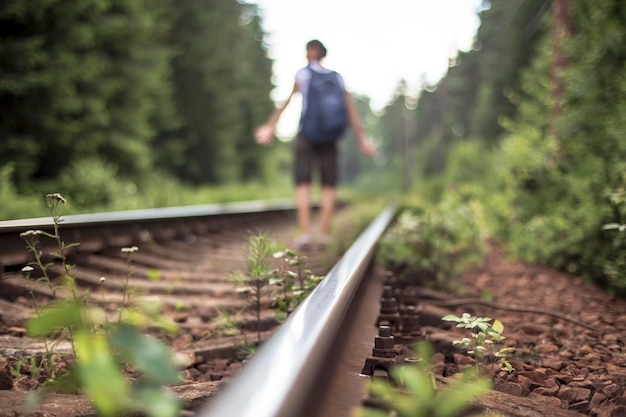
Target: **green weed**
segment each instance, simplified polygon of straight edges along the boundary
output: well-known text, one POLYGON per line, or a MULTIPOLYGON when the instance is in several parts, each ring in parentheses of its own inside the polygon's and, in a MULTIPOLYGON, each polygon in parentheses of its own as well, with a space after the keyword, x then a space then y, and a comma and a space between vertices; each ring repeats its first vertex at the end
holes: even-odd
POLYGON ((378 259, 382 264, 410 283, 430 286, 446 290, 453 290, 454 280, 469 266, 479 261, 483 255, 485 238, 481 221, 482 213, 481 205, 470 202, 457 201, 451 198, 428 210, 416 208, 404 208, 399 214, 395 222, 380 240, 378 259))
MULTIPOLYGON (((182 404, 162 386, 177 382, 180 378, 174 355, 164 343, 143 333, 146 329, 155 328, 170 332, 177 331, 176 325, 160 315, 160 304, 147 300, 131 300, 129 281, 132 274, 131 255, 139 249, 135 247, 122 249, 128 256, 128 267, 123 302, 118 312, 118 319, 112 322, 108 320, 106 309, 93 305, 89 297, 89 292, 81 292, 72 273, 72 266, 68 262, 69 250, 78 244, 67 244, 60 238, 59 227, 62 221, 59 211, 60 205, 65 204, 65 199, 59 194, 47 194, 46 202, 54 223, 54 233, 30 230, 21 234, 35 260, 23 269, 29 282, 42 282, 49 287, 54 297, 60 290, 69 291, 70 297, 39 306, 33 293, 35 316, 28 321, 27 328, 29 335, 43 339, 46 347, 46 369, 51 375, 46 385, 47 389, 65 391, 80 391, 88 396, 98 413, 103 416, 116 416, 132 412, 140 412, 153 417, 177 416, 182 404), (75 358, 67 372, 57 374, 52 363, 54 347, 64 338, 70 341, 75 358), (52 238, 56 243, 58 251, 46 254, 39 250, 40 237, 52 238), (63 266, 63 273, 59 284, 48 273, 54 262, 45 262, 48 256, 63 266), (141 376, 132 383, 127 375, 127 369, 141 376), (40 277, 36 279, 32 276, 36 271, 40 277)), ((107 305, 102 291, 102 304, 107 305)), ((106 280, 103 276, 99 282, 103 285, 106 280)))
POLYGON ((507 352, 514 349, 506 346, 497 350, 495 345, 503 341, 505 338, 502 334, 504 330, 503 324, 497 319, 491 323, 492 318, 486 317, 476 317, 464 312, 461 317, 451 314, 441 318, 445 321, 452 321, 458 323, 456 327, 469 329, 472 337, 454 341, 454 344, 458 344, 477 359, 477 367, 478 361, 486 357, 492 360, 492 365, 497 363, 500 369, 511 373, 514 369, 507 359, 507 352))
POLYGON ((273 258, 282 260, 282 267, 274 270, 274 274, 270 280, 270 284, 278 286, 279 290, 274 290, 272 294, 273 301, 273 305, 275 309, 275 319, 279 322, 283 322, 288 316, 312 291, 317 285, 321 281, 322 277, 313 274, 311 270, 305 268, 307 258, 290 249, 287 249, 273 254, 273 258))
POLYGON ((245 245, 245 258, 247 262, 247 270, 234 272, 230 278, 231 283, 235 284, 239 293, 249 297, 248 309, 252 310, 255 315, 257 327, 257 342, 261 343, 261 321, 262 299, 262 289, 268 285, 273 273, 273 268, 270 262, 270 258, 274 250, 268 233, 260 233, 255 235, 251 235, 245 245))
POLYGON ((395 366, 390 373, 390 380, 375 378, 370 382, 369 395, 380 402, 384 410, 377 410, 370 408, 361 408, 354 413, 352 417, 387 417, 391 415, 399 417, 456 417, 469 408, 476 399, 487 393, 491 387, 491 382, 468 373, 460 374, 451 379, 450 385, 444 388, 438 388, 430 369, 430 360, 432 356, 432 348, 428 342, 422 341, 415 346, 416 361, 409 364, 395 366))

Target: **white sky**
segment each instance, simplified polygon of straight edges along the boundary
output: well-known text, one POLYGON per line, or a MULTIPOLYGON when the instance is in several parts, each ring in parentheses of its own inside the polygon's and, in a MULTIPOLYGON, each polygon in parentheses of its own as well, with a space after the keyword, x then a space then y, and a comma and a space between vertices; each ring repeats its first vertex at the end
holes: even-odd
MULTIPOLYGON (((327 67, 340 72, 344 77, 348 90, 355 94, 366 95, 371 98, 374 110, 382 109, 390 100, 401 79, 407 82, 411 94, 419 91, 422 82, 434 84, 446 73, 449 58, 454 57, 458 50, 469 50, 479 24, 478 14, 483 0, 247 0, 259 5, 263 18, 263 25, 270 56, 273 61, 274 83, 276 87, 272 93, 272 99, 276 102, 284 102, 293 87, 295 71, 306 65, 305 46, 310 39, 320 39, 328 49, 328 54, 323 63, 327 67)), ((301 104, 296 100, 288 108, 281 118, 277 133, 279 137, 291 136, 295 133, 301 104)))

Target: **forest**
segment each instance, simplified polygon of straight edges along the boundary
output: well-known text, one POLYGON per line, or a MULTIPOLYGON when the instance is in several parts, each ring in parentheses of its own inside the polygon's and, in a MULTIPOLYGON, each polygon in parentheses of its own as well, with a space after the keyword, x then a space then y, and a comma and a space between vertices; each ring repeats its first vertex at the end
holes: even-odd
MULTIPOLYGON (((34 0, 1 2, 0 17, 0 220, 40 215, 41 195, 57 191, 69 196, 75 212, 161 206, 199 202, 191 197, 207 199, 201 191, 234 186, 240 199, 246 197, 244 190, 256 190, 258 196, 289 195, 289 143, 263 149, 251 145, 253 128, 263 122, 275 106, 270 100, 272 64, 263 41, 262 16, 254 5, 233 0, 136 0, 34 0)), ((398 84, 394 98, 380 114, 371 112, 367 97, 356 97, 369 134, 380 149, 376 165, 365 162, 349 140, 343 141, 342 185, 366 196, 411 200, 423 205, 437 205, 449 220, 468 210, 484 223, 484 235, 503 243, 510 256, 553 266, 588 278, 619 294, 626 292, 626 3, 621 0, 516 0, 486 0, 472 51, 459 51, 445 75, 436 85, 425 85, 417 96, 408 95, 404 83, 398 84)))

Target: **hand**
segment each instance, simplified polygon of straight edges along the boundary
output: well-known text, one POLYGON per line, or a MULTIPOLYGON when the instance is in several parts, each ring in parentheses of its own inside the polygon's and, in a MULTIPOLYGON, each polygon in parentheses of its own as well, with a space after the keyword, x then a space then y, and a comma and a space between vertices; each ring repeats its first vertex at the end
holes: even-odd
POLYGON ((265 124, 260 126, 254 130, 254 136, 257 143, 263 145, 269 145, 273 142, 274 138, 274 126, 267 124, 265 124))
POLYGON ((360 149, 364 154, 370 158, 374 158, 376 154, 376 148, 372 143, 367 140, 363 140, 359 142, 360 149))

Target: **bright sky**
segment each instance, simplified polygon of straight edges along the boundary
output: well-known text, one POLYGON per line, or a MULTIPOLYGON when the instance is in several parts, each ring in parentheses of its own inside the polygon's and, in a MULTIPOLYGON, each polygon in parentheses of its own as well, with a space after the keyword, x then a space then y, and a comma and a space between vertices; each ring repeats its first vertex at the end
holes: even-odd
MULTIPOLYGON (((272 99, 276 102, 283 102, 292 90, 296 71, 306 65, 305 46, 310 39, 320 39, 328 49, 328 54, 322 64, 339 72, 344 76, 348 90, 355 94, 370 96, 374 110, 382 109, 389 101, 400 81, 404 79, 408 84, 411 94, 419 91, 423 82, 434 84, 444 75, 448 67, 449 58, 454 57, 458 50, 470 50, 479 22, 477 12, 481 9, 482 0, 247 0, 260 6, 270 57, 273 61, 274 83, 276 87, 272 93, 272 99)), ((300 103, 297 99, 282 115, 277 133, 279 137, 292 136, 295 132, 300 110, 300 103)))

